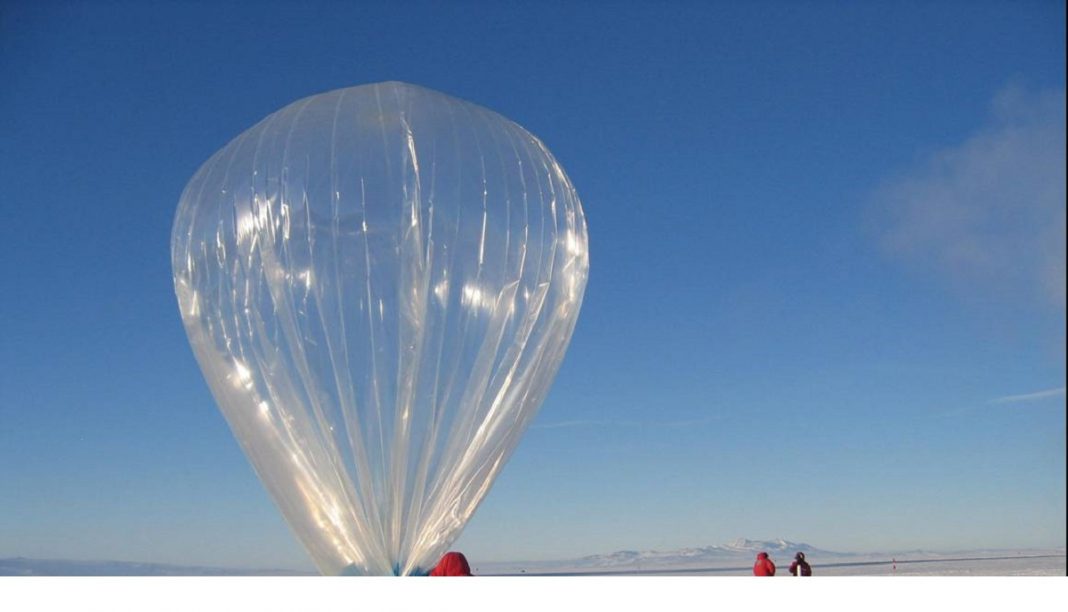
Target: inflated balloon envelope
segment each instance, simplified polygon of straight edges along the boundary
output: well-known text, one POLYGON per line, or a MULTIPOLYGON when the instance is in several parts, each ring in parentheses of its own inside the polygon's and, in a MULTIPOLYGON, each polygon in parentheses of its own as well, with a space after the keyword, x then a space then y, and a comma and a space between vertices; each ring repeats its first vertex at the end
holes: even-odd
POLYGON ((588 274, 587 230, 580 202, 566 174, 543 144, 521 126, 489 110, 418 86, 392 82, 336 90, 300 100, 270 115, 212 156, 192 177, 180 199, 171 238, 174 280, 183 322, 199 364, 221 410, 256 471, 293 530, 324 574, 407 575, 425 572, 453 542, 486 493, 541 404, 560 365, 577 319, 588 274))

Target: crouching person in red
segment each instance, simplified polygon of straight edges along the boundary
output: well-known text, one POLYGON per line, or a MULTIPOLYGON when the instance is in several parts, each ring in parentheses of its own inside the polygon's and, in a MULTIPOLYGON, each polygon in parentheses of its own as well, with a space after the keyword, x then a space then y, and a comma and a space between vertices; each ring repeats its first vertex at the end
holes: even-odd
POLYGON ((430 572, 429 576, 472 576, 469 563, 464 555, 459 552, 447 552, 441 559, 435 568, 430 572))
POLYGON ((757 555, 757 559, 753 569, 754 576, 774 576, 777 568, 766 552, 761 552, 757 555))

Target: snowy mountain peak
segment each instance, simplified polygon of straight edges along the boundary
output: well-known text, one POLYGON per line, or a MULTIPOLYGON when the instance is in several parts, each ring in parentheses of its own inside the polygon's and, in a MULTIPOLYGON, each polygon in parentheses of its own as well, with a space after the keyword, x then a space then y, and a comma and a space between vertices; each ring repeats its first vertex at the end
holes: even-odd
POLYGON ((815 548, 805 543, 797 543, 780 538, 772 540, 753 540, 745 538, 738 538, 726 544, 664 551, 653 550, 649 551, 622 550, 607 554, 588 556, 578 560, 578 565, 606 567, 667 565, 713 563, 728 560, 748 560, 758 552, 767 552, 774 557, 790 556, 799 551, 808 554, 829 555, 833 553, 815 548))
POLYGON ((807 551, 815 550, 813 547, 805 543, 801 543, 793 542, 780 538, 772 540, 752 540, 744 538, 738 538, 722 547, 726 549, 741 552, 759 552, 763 551, 770 552, 807 551))

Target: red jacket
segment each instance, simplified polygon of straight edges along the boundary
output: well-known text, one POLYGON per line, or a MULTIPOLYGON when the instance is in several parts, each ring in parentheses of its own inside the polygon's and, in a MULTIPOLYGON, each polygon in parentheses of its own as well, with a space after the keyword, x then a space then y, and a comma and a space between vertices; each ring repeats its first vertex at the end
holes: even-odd
POLYGON ((469 564, 467 560, 463 554, 458 552, 447 552, 441 559, 435 568, 430 572, 429 576, 472 576, 469 564))
POLYGON ((776 571, 776 567, 765 551, 758 554, 753 570, 755 576, 774 576, 776 571))

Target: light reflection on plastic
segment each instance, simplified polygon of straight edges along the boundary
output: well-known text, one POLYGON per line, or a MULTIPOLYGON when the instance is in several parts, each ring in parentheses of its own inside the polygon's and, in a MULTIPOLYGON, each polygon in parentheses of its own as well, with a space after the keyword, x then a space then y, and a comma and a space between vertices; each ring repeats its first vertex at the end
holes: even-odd
POLYGON ((250 390, 253 386, 252 379, 252 373, 244 364, 239 361, 235 361, 234 368, 236 376, 235 379, 235 383, 250 390))
POLYGON ((444 305, 448 298, 449 283, 447 278, 442 278, 439 282, 434 285, 433 290, 434 295, 436 298, 439 305, 444 305))

